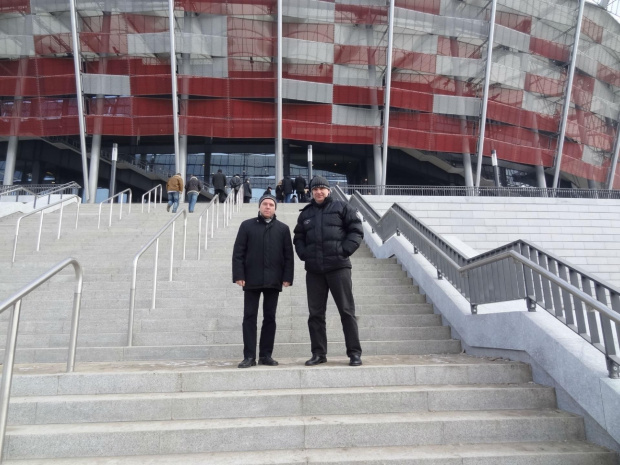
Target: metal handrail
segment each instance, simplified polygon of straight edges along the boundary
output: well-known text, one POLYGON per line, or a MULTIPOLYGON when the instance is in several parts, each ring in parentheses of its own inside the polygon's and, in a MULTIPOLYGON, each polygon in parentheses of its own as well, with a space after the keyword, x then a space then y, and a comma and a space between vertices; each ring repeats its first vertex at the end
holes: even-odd
MULTIPOLYGON (((348 201, 357 210, 384 242, 395 234, 404 236, 414 247, 414 254, 420 253, 436 268, 438 280, 445 277, 470 303, 472 313, 476 315, 479 304, 525 299, 528 311, 535 311, 538 304, 604 354, 610 378, 620 378, 619 338, 620 334, 620 288, 615 287, 527 241, 519 240, 470 258, 464 256, 445 241, 442 237, 403 208, 395 203, 380 217, 357 191, 348 201)), ((332 190, 336 197, 347 200, 343 191, 338 187, 332 190)))
POLYGON ((150 213, 151 201, 151 195, 153 195, 153 205, 154 203, 153 209, 156 210, 157 198, 157 190, 159 189, 160 196, 159 199, 159 203, 162 204, 163 192, 163 187, 160 183, 142 195, 141 203, 142 205, 142 212, 144 211, 144 207, 145 199, 148 195, 148 206, 147 213, 150 213))
POLYGON ((358 191, 363 195, 396 195, 419 196, 470 196, 493 197, 533 197, 615 199, 620 199, 620 190, 598 189, 550 188, 528 187, 479 187, 457 186, 426 186, 404 185, 349 185, 339 186, 348 196, 358 191))
MULTIPOLYGON (((27 192, 28 194, 33 195, 36 199, 37 194, 31 190, 26 188, 22 186, 6 186, 6 188, 1 190, 0 192, 0 196, 5 196, 9 195, 14 192, 23 191, 27 192)), ((19 199, 19 194, 18 194, 14 197, 16 197, 16 203, 19 199)))
POLYGON ((216 218, 217 212, 219 208, 219 198, 216 194, 209 203, 208 205, 198 217, 198 237, 197 258, 200 259, 201 255, 201 248, 202 226, 202 219, 206 214, 205 227, 205 231, 204 250, 206 251, 208 247, 209 225, 209 217, 211 212, 211 238, 215 237, 214 236, 214 226, 216 222, 216 218))
POLYGON ((99 204, 98 223, 98 230, 100 227, 100 223, 101 217, 102 207, 104 203, 109 201, 110 203, 109 222, 108 227, 110 227, 112 220, 113 200, 115 197, 119 197, 120 208, 119 219, 120 220, 122 219, 123 203, 123 194, 128 192, 129 194, 128 210, 128 214, 131 214, 132 192, 130 188, 128 188, 103 201, 99 204))
POLYGON ((135 306, 135 299, 137 279, 137 267, 140 257, 149 249, 151 245, 155 244, 155 254, 153 272, 153 285, 151 309, 155 309, 157 285, 157 268, 159 252, 159 240, 161 235, 172 225, 170 257, 169 281, 172 281, 172 277, 174 256, 174 247, 175 227, 176 221, 182 214, 184 217, 183 247, 183 260, 185 260, 187 233, 187 210, 184 208, 178 212, 151 238, 147 244, 142 247, 138 253, 134 256, 133 263, 132 279, 130 291, 130 297, 129 320, 127 346, 132 347, 133 330, 135 306))
POLYGON ((73 265, 77 282, 74 293, 72 320, 67 365, 67 372, 74 372, 79 319, 83 281, 83 274, 82 267, 75 258, 67 258, 54 266, 6 300, 0 303, 0 313, 4 312, 7 308, 12 307, 8 328, 2 375, 2 380, 0 386, 0 462, 3 458, 2 454, 6 431, 14 365, 21 306, 23 298, 68 266, 73 265))
POLYGON ((22 219, 38 213, 40 214, 39 229, 37 239, 37 244, 36 251, 40 251, 40 244, 43 220, 43 212, 48 209, 60 205, 60 213, 59 218, 57 239, 60 239, 62 223, 62 216, 65 203, 70 203, 75 202, 77 206, 75 228, 76 230, 78 226, 80 204, 82 200, 78 195, 73 195, 65 199, 52 203, 23 215, 17 220, 12 259, 12 263, 14 263, 15 259, 18 241, 20 225, 22 219))
MULTIPOLYGON (((37 200, 41 197, 48 196, 48 205, 51 198, 51 195, 58 192, 61 192, 61 200, 63 195, 62 191, 69 189, 79 189, 81 186, 72 180, 71 182, 58 186, 49 189, 36 194, 35 199, 33 204, 33 208, 36 208, 37 200)), ((76 195, 75 193, 70 195, 76 195)))

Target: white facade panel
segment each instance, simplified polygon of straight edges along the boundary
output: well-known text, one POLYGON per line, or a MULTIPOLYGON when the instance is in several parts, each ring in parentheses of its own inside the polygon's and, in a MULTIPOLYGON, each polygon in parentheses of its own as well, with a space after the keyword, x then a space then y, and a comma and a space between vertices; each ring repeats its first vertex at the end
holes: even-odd
POLYGON ((91 94, 95 95, 99 94, 108 95, 117 95, 124 96, 131 95, 130 77, 121 75, 89 74, 83 74, 82 86, 84 94, 91 94))
POLYGON ((463 18, 478 19, 481 17, 481 12, 482 8, 488 6, 485 4, 480 6, 469 3, 462 0, 441 0, 439 14, 443 16, 459 17, 463 18))
POLYGON ((160 33, 130 34, 127 35, 128 50, 129 55, 149 55, 161 53, 170 53, 170 37, 168 32, 164 32, 160 33))
POLYGON ((309 0, 288 0, 283 3, 283 17, 302 18, 306 20, 319 22, 334 23, 335 4, 323 1, 309 0))
POLYGON ((333 87, 331 84, 317 83, 297 80, 283 79, 283 98, 286 99, 323 103, 333 103, 333 87))
POLYGON ((334 48, 333 44, 309 41, 297 39, 283 38, 283 48, 282 52, 283 58, 293 60, 296 62, 323 63, 334 63, 334 48))
POLYGON ((539 95, 528 92, 523 92, 523 99, 522 108, 525 110, 551 116, 561 109, 561 106, 548 98, 537 96, 539 95))
POLYGON ((594 96, 593 95, 591 104, 590 109, 593 113, 609 118, 616 121, 620 119, 620 104, 616 103, 613 103, 609 100, 594 96))
POLYGON ((586 55, 578 52, 576 66, 576 68, 589 75, 595 77, 597 76, 598 66, 597 62, 593 59, 586 55))
POLYGON ((614 93, 609 86, 597 80, 594 80, 593 96, 611 102, 615 102, 616 98, 614 93))
POLYGON ((9 36, 12 35, 24 35, 29 34, 33 30, 32 25, 32 15, 27 15, 25 16, 5 18, 0 19, 0 38, 5 35, 9 36))
POLYGON ((582 157, 582 161, 591 165, 598 166, 602 166, 605 159, 604 155, 601 153, 592 149, 592 147, 585 145, 583 145, 582 157))
POLYGON ((217 36, 225 38, 227 34, 227 17, 222 15, 217 15, 202 14, 195 16, 186 16, 177 18, 178 29, 191 33, 209 36, 217 36))
POLYGON ((530 43, 530 35, 496 24, 495 29, 494 42, 520 51, 527 52, 529 51, 530 43))
MULTIPOLYGON (((30 0, 31 12, 35 14, 49 12, 65 12, 69 10, 69 0, 30 0)), ((82 3, 80 1, 80 8, 82 7, 82 3)))
POLYGON ((620 51, 620 35, 616 33, 612 32, 608 30, 603 30, 602 45, 613 51, 620 51))
POLYGON ((544 21, 533 20, 532 23, 530 35, 533 37, 553 42, 554 43, 571 46, 574 41, 574 31, 572 35, 569 31, 560 31, 550 25, 544 21))
POLYGON ((442 114, 446 114, 464 116, 471 116, 476 117, 480 116, 481 108, 481 98, 454 96, 436 94, 433 98, 433 113, 442 114))
POLYGON ((189 74, 193 76, 223 78, 228 77, 228 58, 213 58, 206 60, 198 60, 192 59, 189 69, 189 74))
POLYGON ((34 39, 32 35, 26 35, 4 36, 0 36, 0 57, 5 58, 18 58, 22 56, 35 56, 34 39))
POLYGON ((488 36, 488 23, 478 20, 464 18, 440 16, 396 7, 395 12, 394 25, 395 29, 402 28, 414 30, 423 33, 458 37, 479 38, 488 36))
POLYGON ((338 23, 334 25, 334 44, 364 46, 376 46, 380 45, 387 46, 387 37, 385 33, 385 26, 375 26, 369 27, 338 23))
POLYGON ((599 44, 581 40, 579 50, 580 53, 612 69, 620 69, 620 64, 616 55, 614 55, 611 51, 599 44))
POLYGON ((436 73, 442 75, 451 75, 466 78, 480 78, 484 76, 485 68, 485 64, 484 60, 478 59, 459 58, 442 56, 437 56, 436 67, 436 73))
POLYGON ((525 70, 530 73, 535 75, 558 80, 563 79, 564 75, 561 68, 552 66, 546 58, 538 57, 534 55, 528 55, 528 68, 525 70))
POLYGON ((174 36, 176 41, 175 46, 177 53, 187 53, 204 56, 214 56, 223 57, 227 56, 227 40, 225 37, 209 36, 200 34, 188 33, 178 33, 174 36))
POLYGON ((333 72, 333 83, 338 85, 361 86, 377 86, 381 85, 381 77, 380 70, 375 67, 359 67, 339 65, 334 65, 333 72))
POLYGON ((435 55, 437 52, 438 36, 432 35, 404 34, 400 33, 394 35, 393 45, 394 49, 399 49, 407 51, 412 51, 418 53, 430 54, 435 55))
POLYGON ((518 89, 523 89, 524 87, 526 73, 520 70, 519 66, 520 62, 516 60, 516 66, 507 66, 500 63, 494 63, 491 70, 490 81, 492 83, 500 83, 506 86, 518 89))
POLYGON ((337 105, 333 105, 332 118, 332 124, 355 126, 370 126, 377 127, 381 125, 380 111, 364 109, 337 105))

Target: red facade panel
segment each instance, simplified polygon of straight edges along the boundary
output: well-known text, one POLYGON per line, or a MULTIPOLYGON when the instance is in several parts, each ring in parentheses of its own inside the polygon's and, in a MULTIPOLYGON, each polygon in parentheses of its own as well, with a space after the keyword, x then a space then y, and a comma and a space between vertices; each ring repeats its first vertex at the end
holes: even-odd
POLYGON ((446 56, 465 58, 480 59, 482 56, 482 50, 480 46, 460 41, 458 39, 444 36, 438 36, 437 51, 437 55, 446 56))
POLYGON ((397 68, 422 72, 432 74, 436 72, 436 66, 437 56, 421 53, 411 52, 395 49, 393 52, 393 68, 397 68))
POLYGON ((526 73, 524 87, 526 91, 547 96, 560 96, 564 95, 565 79, 556 79, 535 75, 530 73, 526 73))
POLYGON ((335 85, 333 87, 333 104, 354 105, 382 105, 384 101, 384 93, 383 88, 347 86, 335 85))
POLYGON ((393 88, 391 92, 390 107, 399 108, 428 112, 432 112, 433 106, 433 95, 419 92, 409 91, 406 90, 393 88))
POLYGON ((70 33, 60 33, 62 34, 46 35, 34 35, 34 47, 36 55, 41 56, 58 55, 71 54, 73 50, 72 45, 72 38, 70 33))
POLYGON ((337 64, 360 65, 380 65, 385 66, 386 62, 386 51, 385 47, 356 46, 357 45, 334 45, 334 63, 337 64))
POLYGON ((0 3, 0 13, 16 13, 27 14, 31 12, 30 7, 30 0, 2 0, 0 3))
POLYGON ((327 83, 329 84, 333 82, 333 64, 303 64, 285 63, 283 66, 283 79, 292 79, 311 82, 327 83))
POLYGON ((441 6, 441 0, 396 0, 395 3, 396 7, 401 8, 437 15, 439 15, 441 6))
POLYGON ((327 124, 331 124, 332 120, 332 105, 322 104, 309 104, 305 105, 297 104, 283 104, 283 118, 290 121, 313 122, 327 124))
POLYGON ((530 37, 530 52, 553 60, 564 62, 568 62, 570 55, 570 47, 566 45, 556 43, 546 40, 534 37, 530 37))
POLYGON ((620 71, 613 69, 599 63, 597 73, 597 79, 603 81, 616 87, 620 87, 620 71))
POLYGON ((603 27, 597 24, 584 16, 582 20, 581 32, 592 40, 597 43, 601 43, 603 36, 603 27))
POLYGON ((303 40, 316 42, 333 43, 334 41, 334 33, 335 25, 331 24, 294 23, 289 23, 285 22, 283 25, 283 37, 287 38, 303 40))
POLYGON ((115 33, 109 34, 105 34, 98 32, 80 32, 80 40, 82 51, 88 51, 100 54, 117 54, 128 55, 128 50, 127 35, 115 33))
POLYGON ((530 34, 531 30, 532 20, 531 16, 517 14, 503 11, 496 12, 496 24, 498 24, 509 28, 526 34, 530 34))
POLYGON ((172 90, 171 74, 165 75, 154 75, 144 76, 136 75, 130 76, 130 82, 131 94, 139 96, 142 95, 170 95, 172 90))
POLYGON ((517 126, 550 132, 555 132, 558 130, 560 117, 559 113, 555 115, 545 115, 525 110, 496 102, 489 101, 488 106, 487 115, 488 119, 497 121, 517 126))

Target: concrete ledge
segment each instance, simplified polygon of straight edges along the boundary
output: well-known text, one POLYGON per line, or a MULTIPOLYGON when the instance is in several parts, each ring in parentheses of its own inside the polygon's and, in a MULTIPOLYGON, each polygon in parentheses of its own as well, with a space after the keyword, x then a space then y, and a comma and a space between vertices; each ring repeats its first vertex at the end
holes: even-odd
POLYGON ((435 268, 422 255, 413 253, 413 246, 401 236, 394 236, 383 244, 379 236, 373 233, 368 223, 364 223, 365 241, 377 258, 396 257, 438 312, 452 328, 455 337, 460 338, 467 353, 473 355, 498 356, 531 363, 535 382, 555 387, 558 392, 558 407, 585 417, 587 440, 620 452, 620 380, 613 380, 608 377, 604 355, 541 308, 536 312, 527 312, 523 301, 479 306, 477 315, 472 315, 468 301, 446 280, 438 280, 435 268))

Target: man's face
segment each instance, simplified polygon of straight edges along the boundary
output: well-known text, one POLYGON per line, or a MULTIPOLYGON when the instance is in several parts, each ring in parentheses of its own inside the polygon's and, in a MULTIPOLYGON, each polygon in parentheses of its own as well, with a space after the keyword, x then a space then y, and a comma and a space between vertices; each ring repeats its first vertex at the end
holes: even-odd
POLYGON ((264 218, 268 219, 273 217, 275 213, 275 209, 276 207, 274 201, 270 199, 267 199, 260 203, 259 209, 260 213, 264 218))
POLYGON ((322 203, 329 194, 329 189, 325 187, 316 187, 312 189, 312 194, 314 199, 318 204, 322 203))

